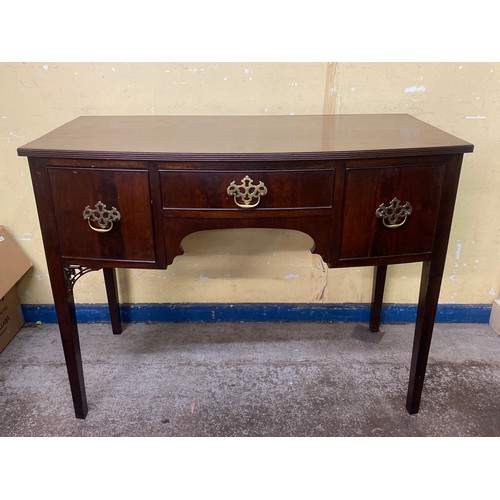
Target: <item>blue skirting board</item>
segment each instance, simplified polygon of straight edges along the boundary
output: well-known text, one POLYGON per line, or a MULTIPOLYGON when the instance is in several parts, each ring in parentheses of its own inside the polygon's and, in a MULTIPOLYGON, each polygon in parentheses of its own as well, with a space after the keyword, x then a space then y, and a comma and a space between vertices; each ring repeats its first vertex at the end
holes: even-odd
MULTIPOLYGON (((264 322, 268 321, 295 322, 365 322, 369 320, 370 304, 289 304, 285 303, 219 304, 206 304, 179 303, 175 304, 122 304, 120 308, 123 322, 264 322)), ((491 304, 439 304, 435 322, 448 323, 488 323, 491 310, 491 304)), ((391 323, 406 323, 415 321, 417 304, 386 304, 382 310, 382 322, 391 323)), ((82 304, 76 306, 77 318, 80 323, 109 321, 107 304, 82 304)), ((57 323, 54 305, 23 305, 22 309, 26 323, 40 321, 46 323, 57 323)))

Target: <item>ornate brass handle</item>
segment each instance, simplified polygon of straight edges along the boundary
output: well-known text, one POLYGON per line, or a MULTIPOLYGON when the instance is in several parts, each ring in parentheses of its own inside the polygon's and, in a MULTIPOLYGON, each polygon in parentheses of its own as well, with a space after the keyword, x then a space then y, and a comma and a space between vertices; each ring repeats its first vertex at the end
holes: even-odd
POLYGON ((380 204, 375 213, 377 218, 382 218, 383 225, 392 229, 400 227, 406 222, 407 218, 412 212, 412 206, 408 201, 403 205, 401 201, 397 198, 393 198, 388 206, 380 204))
POLYGON ((83 212, 83 216, 84 220, 87 220, 89 227, 93 230, 100 233, 109 232, 113 227, 113 223, 119 221, 121 217, 121 215, 117 209, 113 207, 109 210, 105 207, 107 206, 100 201, 97 202, 94 209, 86 206, 83 212))
POLYGON ((253 180, 247 175, 241 180, 241 184, 237 184, 233 180, 227 188, 227 194, 233 196, 236 205, 241 208, 255 208, 260 202, 260 197, 267 195, 267 188, 261 180, 257 185, 253 185, 253 180), (241 198, 242 204, 237 200, 241 198))

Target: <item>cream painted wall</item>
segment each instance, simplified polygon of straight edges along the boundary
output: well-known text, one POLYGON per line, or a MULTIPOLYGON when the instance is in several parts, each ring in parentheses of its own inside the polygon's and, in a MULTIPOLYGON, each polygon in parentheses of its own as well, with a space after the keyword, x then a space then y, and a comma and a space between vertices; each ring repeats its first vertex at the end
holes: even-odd
MULTIPOLYGON (((15 156, 17 147, 80 115, 125 114, 264 114, 372 113, 403 112, 411 114, 475 144, 475 154, 466 154, 440 301, 448 303, 491 303, 498 295, 500 284, 500 268, 497 249, 500 241, 499 198, 500 170, 496 168, 497 153, 500 146, 500 63, 337 63, 2 63, 0 67, 0 222, 14 234, 34 263, 34 268, 21 284, 21 302, 35 304, 53 302, 50 289, 26 159, 15 156)), ((319 257, 310 253, 311 239, 304 234, 285 231, 257 230, 237 230, 199 233, 188 236, 183 243, 185 252, 165 271, 119 270, 118 277, 122 302, 366 302, 370 301, 372 268, 327 270, 319 257)), ((385 300, 398 303, 416 302, 420 264, 391 266, 385 300)), ((89 273, 76 285, 75 294, 78 302, 97 303, 106 301, 100 273, 89 273)))

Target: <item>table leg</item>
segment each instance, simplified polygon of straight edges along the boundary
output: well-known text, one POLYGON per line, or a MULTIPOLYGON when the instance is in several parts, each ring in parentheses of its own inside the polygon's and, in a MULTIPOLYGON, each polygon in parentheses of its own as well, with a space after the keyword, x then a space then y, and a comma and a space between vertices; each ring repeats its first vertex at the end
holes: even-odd
POLYGON ((59 327, 70 385, 76 417, 84 420, 88 411, 80 347, 76 315, 72 286, 65 269, 62 267, 49 268, 49 272, 59 327))
POLYGON ((374 276, 371 306, 369 328, 371 332, 378 332, 380 328, 381 313, 387 270, 387 265, 375 266, 374 276))
POLYGON ((409 413, 414 414, 418 413, 419 409, 427 363, 430 348, 442 277, 444 266, 444 262, 431 262, 423 263, 419 298, 412 355, 410 371, 410 375, 406 406, 409 413))
POLYGON ((122 334, 122 329, 119 306, 116 277, 116 273, 114 268, 103 268, 103 271, 108 302, 110 315, 113 334, 122 334))

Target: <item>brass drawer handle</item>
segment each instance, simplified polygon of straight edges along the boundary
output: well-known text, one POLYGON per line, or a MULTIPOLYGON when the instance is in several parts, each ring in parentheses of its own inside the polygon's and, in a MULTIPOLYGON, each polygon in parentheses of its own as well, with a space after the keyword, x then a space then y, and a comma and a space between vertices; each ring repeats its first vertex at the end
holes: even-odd
POLYGON ((390 229, 401 227, 406 222, 407 218, 412 212, 412 206, 408 201, 403 205, 401 201, 397 198, 393 198, 388 206, 380 204, 375 213, 377 218, 382 218, 383 225, 390 229))
POLYGON ((83 216, 84 220, 87 220, 89 227, 93 230, 100 233, 109 232, 113 227, 113 223, 119 221, 121 217, 121 215, 117 209, 113 207, 109 210, 105 207, 107 206, 100 201, 97 202, 94 210, 88 206, 86 206, 83 212, 83 216))
POLYGON ((260 202, 260 197, 267 195, 267 188, 261 180, 257 185, 253 185, 253 180, 247 175, 241 180, 241 184, 237 184, 233 180, 227 188, 227 194, 233 196, 236 205, 241 208, 255 208, 260 202), (237 200, 241 199, 242 203, 237 200))

